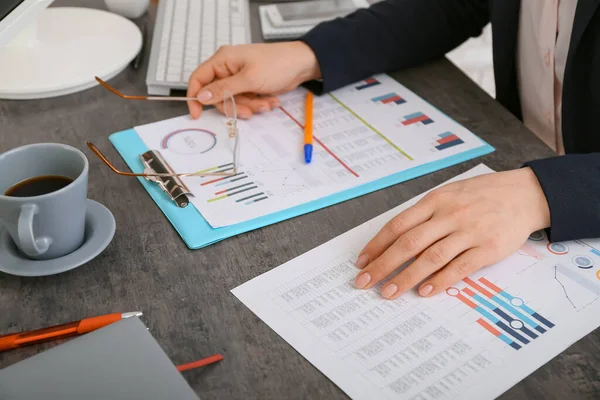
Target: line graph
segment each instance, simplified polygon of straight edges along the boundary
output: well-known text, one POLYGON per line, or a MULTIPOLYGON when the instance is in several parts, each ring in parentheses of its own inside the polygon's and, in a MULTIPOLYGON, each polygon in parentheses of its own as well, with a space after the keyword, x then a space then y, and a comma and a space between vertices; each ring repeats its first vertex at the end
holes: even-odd
POLYGON ((577 308, 569 296, 565 287, 563 283, 558 279, 557 274, 557 267, 555 264, 554 269, 554 279, 559 283, 563 290, 564 294, 566 298, 571 304, 574 307, 572 308, 577 308))
POLYGON ((275 169, 266 168, 264 167, 258 170, 262 177, 272 182, 271 190, 277 195, 286 197, 297 193, 303 191, 307 190, 311 187, 316 187, 322 184, 314 177, 298 170, 298 168, 289 166, 275 166, 275 169))

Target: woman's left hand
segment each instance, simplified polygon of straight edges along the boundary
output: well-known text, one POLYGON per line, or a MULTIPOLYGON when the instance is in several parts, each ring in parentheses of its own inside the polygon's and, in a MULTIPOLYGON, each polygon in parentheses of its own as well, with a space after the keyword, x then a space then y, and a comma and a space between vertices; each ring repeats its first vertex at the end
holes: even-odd
POLYGON ((422 296, 431 296, 439 293, 481 268, 499 261, 516 251, 527 239, 532 232, 549 227, 550 219, 548 205, 538 180, 530 168, 523 168, 518 170, 488 174, 448 184, 430 192, 414 205, 389 221, 361 252, 355 265, 363 270, 355 278, 355 287, 366 289, 375 286, 412 258, 417 257, 407 268, 384 284, 381 293, 384 298, 393 299, 419 284, 418 292, 422 296))

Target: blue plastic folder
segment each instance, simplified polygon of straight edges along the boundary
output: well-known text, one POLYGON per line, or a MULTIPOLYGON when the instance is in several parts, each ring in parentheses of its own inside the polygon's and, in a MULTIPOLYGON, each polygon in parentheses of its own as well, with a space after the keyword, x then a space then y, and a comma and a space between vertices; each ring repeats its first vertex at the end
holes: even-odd
MULTIPOLYGON (((492 152, 494 148, 482 140, 482 145, 477 148, 440 160, 412 168, 360 186, 356 187, 319 199, 238 224, 213 229, 192 204, 185 208, 179 208, 166 196, 158 186, 142 177, 138 178, 140 182, 175 228, 190 249, 198 249, 233 236, 266 226, 326 207, 424 175, 492 152)), ((109 139, 133 172, 142 173, 144 168, 139 156, 149 150, 145 144, 134 129, 112 134, 109 139)))

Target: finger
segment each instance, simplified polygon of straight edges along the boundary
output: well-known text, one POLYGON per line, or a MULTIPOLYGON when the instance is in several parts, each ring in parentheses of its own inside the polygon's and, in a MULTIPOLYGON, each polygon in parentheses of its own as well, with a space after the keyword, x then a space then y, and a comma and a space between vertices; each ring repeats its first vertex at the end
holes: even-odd
POLYGON ((277 108, 280 106, 280 102, 278 98, 275 96, 262 96, 261 98, 269 102, 272 110, 273 109, 277 108))
MULTIPOLYGON (((252 117, 253 113, 253 111, 247 106, 241 105, 237 105, 236 107, 237 117, 240 119, 248 119, 252 117)), ((223 103, 219 103, 214 106, 223 114, 226 114, 224 109, 224 105, 223 103)))
MULTIPOLYGON (((213 81, 217 78, 217 68, 216 67, 219 63, 220 54, 217 52, 206 61, 197 67, 190 77, 188 83, 187 97, 192 97, 197 98, 202 88, 213 81)), ((203 109, 202 104, 198 101, 188 101, 188 105, 192 118, 196 119, 201 116, 203 109)))
POLYGON ((395 299, 403 293, 416 286, 425 279, 437 271, 443 268, 462 253, 471 248, 471 238, 465 234, 459 233, 453 233, 443 239, 432 245, 420 254, 413 263, 399 274, 384 285, 381 291, 382 296, 389 299, 395 299))
POLYGON ((357 276, 355 282, 356 287, 365 289, 373 287, 416 255, 429 247, 434 243, 447 236, 452 232, 452 226, 448 220, 431 220, 414 228, 402 235, 382 254, 361 271, 357 276))
POLYGON ((197 97, 202 104, 207 105, 213 105, 223 101, 226 92, 228 92, 234 96, 241 93, 250 92, 250 81, 243 72, 239 72, 234 75, 217 80, 203 87, 197 97))
POLYGON ((431 297, 445 290, 481 268, 491 263, 489 252, 480 247, 476 247, 469 250, 462 254, 432 277, 421 284, 418 291, 421 296, 426 297, 431 297))
POLYGON ((280 100, 276 97, 275 97, 270 100, 272 108, 273 109, 279 108, 281 105, 280 100))
MULTIPOLYGON (((197 101, 189 101, 187 102, 191 117, 194 119, 198 119, 201 115, 203 110, 202 104, 197 101)), ((198 80, 194 80, 190 79, 187 92, 187 97, 196 97, 198 92, 200 89, 200 83, 198 80)))
POLYGON ((198 66, 195 70, 190 77, 188 84, 188 96, 195 97, 198 95, 200 89, 206 85, 212 82, 216 78, 216 74, 214 66, 218 63, 217 54, 216 54, 198 66))
POLYGON ((376 259, 402 235, 408 231, 430 219, 433 213, 433 209, 426 203, 419 203, 402 212, 388 222, 384 226, 378 233, 360 252, 356 262, 356 267, 361 269, 365 267, 372 261, 376 259))
POLYGON ((269 101, 255 96, 238 96, 235 100, 237 105, 242 105, 246 106, 251 109, 253 113, 263 113, 271 111, 271 105, 269 101))

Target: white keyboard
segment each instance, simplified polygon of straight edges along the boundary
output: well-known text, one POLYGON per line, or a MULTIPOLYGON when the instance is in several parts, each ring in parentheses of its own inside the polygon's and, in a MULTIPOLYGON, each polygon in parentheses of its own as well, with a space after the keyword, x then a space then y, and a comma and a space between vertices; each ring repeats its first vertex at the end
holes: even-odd
POLYGON ((250 27, 248 7, 248 0, 160 0, 158 9, 147 78, 148 93, 152 95, 169 95, 171 89, 187 89, 189 77, 199 64, 211 57, 221 46, 250 43, 250 27))

